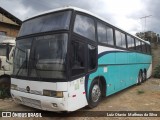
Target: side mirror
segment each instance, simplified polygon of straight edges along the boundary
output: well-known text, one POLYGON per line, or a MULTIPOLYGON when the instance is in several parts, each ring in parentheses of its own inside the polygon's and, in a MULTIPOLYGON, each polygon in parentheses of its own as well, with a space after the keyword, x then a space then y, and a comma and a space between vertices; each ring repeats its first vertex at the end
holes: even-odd
POLYGON ((9 52, 10 54, 9 44, 7 44, 6 51, 6 56, 8 62, 9 60, 9 52))

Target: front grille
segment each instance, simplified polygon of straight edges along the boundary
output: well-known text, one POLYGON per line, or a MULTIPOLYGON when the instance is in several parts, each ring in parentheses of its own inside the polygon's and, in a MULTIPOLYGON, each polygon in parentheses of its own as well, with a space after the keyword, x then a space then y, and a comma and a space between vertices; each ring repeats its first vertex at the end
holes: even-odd
POLYGON ((23 88, 18 88, 19 91, 23 92, 27 92, 27 90, 23 88))
MULTIPOLYGON (((31 90, 29 93, 39 95, 43 95, 41 91, 31 90)), ((28 93, 28 92, 26 89, 22 88, 18 88, 18 91, 28 93)))
POLYGON ((31 94, 42 95, 42 92, 41 91, 31 90, 30 92, 31 94))
POLYGON ((38 100, 28 98, 24 97, 20 97, 22 98, 22 103, 25 105, 36 108, 41 109, 41 102, 38 100))

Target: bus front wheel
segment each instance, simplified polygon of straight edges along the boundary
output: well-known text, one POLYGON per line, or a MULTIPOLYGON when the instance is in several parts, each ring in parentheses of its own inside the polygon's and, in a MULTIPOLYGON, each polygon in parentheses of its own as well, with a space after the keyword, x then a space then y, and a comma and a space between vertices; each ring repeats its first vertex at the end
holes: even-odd
POLYGON ((94 79, 92 83, 91 83, 89 95, 89 107, 92 108, 96 107, 99 103, 102 97, 102 86, 101 82, 96 79, 95 80, 94 79))

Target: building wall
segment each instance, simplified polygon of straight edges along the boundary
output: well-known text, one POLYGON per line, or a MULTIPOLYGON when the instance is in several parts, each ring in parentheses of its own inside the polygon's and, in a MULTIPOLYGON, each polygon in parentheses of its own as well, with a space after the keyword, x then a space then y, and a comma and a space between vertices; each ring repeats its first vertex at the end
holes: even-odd
POLYGON ((6 17, 0 13, 0 36, 2 33, 6 33, 6 36, 15 37, 17 37, 20 27, 18 24, 6 17))
POLYGON ((15 37, 17 37, 20 27, 18 26, 16 26, 8 24, 0 23, 0 32, 5 32, 6 34, 6 36, 15 37))
POLYGON ((9 23, 9 24, 18 25, 18 24, 14 22, 0 13, 0 22, 9 23))

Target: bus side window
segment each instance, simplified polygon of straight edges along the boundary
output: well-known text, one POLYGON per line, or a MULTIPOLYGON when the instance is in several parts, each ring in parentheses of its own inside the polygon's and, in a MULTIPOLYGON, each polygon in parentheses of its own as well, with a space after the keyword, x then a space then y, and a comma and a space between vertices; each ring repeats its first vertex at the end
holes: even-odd
POLYGON ((116 46, 123 48, 126 48, 126 39, 125 41, 126 37, 125 39, 125 34, 117 30, 115 31, 116 41, 116 46))
POLYGON ((151 49, 150 45, 146 44, 147 48, 147 54, 151 54, 151 49))
POLYGON ((134 42, 134 38, 130 36, 127 35, 127 38, 128 48, 134 50, 135 48, 134 42))
POLYGON ((72 74, 71 72, 72 76, 73 76, 81 74, 85 72, 85 45, 84 43, 76 42, 72 42, 71 47, 71 60, 72 74))
POLYGON ((78 34, 91 40, 95 41, 96 40, 95 37, 95 27, 94 20, 91 18, 86 16, 80 15, 76 15, 74 26, 74 30, 73 31, 78 34))
POLYGON ((100 43, 107 43, 105 44, 109 43, 107 41, 107 36, 106 32, 107 34, 106 26, 100 23, 98 23, 97 26, 98 40, 100 43))
POLYGON ((98 40, 101 44, 102 43, 110 45, 114 45, 113 38, 113 29, 112 28, 102 24, 98 22, 97 25, 98 40))
POLYGON ((140 42, 137 38, 136 40, 136 50, 141 52, 142 50, 142 49, 141 40, 140 42))
POLYGON ((144 42, 142 42, 142 52, 146 53, 146 46, 144 42))
POLYGON ((89 45, 88 46, 88 70, 92 70, 95 69, 97 64, 96 65, 97 59, 96 61, 97 57, 96 59, 97 55, 96 57, 97 50, 95 46, 89 45))

